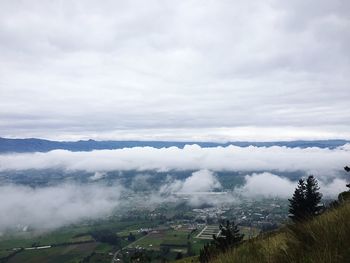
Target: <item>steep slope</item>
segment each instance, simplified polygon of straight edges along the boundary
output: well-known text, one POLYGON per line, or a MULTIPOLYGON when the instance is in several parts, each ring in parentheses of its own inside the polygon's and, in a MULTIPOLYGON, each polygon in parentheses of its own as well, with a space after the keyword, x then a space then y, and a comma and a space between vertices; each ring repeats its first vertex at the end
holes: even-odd
MULTIPOLYGON (((345 203, 339 207, 329 211, 309 221, 299 224, 286 227, 276 232, 271 232, 249 241, 242 244, 236 248, 217 256, 212 262, 217 263, 276 263, 345 263, 350 262, 350 203, 345 203)), ((180 261, 184 263, 189 262, 198 262, 197 258, 191 258, 180 261)))

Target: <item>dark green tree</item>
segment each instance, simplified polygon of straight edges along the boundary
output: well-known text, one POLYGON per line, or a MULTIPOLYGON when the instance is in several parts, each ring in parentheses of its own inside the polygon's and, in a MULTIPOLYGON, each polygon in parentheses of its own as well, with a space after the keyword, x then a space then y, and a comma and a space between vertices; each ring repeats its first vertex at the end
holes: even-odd
POLYGON ((306 204, 307 216, 313 216, 319 214, 320 212, 323 208, 320 204, 322 198, 322 194, 319 192, 320 188, 319 188, 317 180, 312 175, 307 178, 306 183, 306 189, 305 196, 306 204))
POLYGON ((178 260, 183 258, 183 254, 180 252, 178 252, 175 259, 178 260))
MULTIPOLYGON (((350 172, 350 167, 346 166, 345 165, 344 169, 346 172, 350 172)), ((345 185, 349 188, 350 188, 350 184, 345 185)), ((350 191, 350 190, 349 189, 349 191, 350 191)))
POLYGON ((199 260, 202 263, 206 263, 211 262, 214 257, 218 254, 223 252, 233 247, 242 241, 244 236, 243 234, 240 234, 238 227, 234 223, 227 220, 224 224, 220 224, 220 232, 217 236, 213 234, 213 239, 210 244, 206 244, 200 251, 199 260))
POLYGON ((239 229, 238 229, 237 225, 235 225, 233 221, 231 223, 228 219, 224 224, 220 224, 220 231, 219 235, 213 235, 213 243, 216 247, 222 251, 226 251, 229 248, 237 244, 243 240, 244 235, 240 233, 239 229))
POLYGON ((295 190, 292 198, 288 199, 290 203, 289 208, 289 216, 294 222, 301 221, 306 218, 306 204, 305 199, 306 185, 304 179, 300 179, 298 182, 297 188, 295 190))
POLYGON ((152 259, 151 259, 150 255, 148 255, 147 251, 137 251, 132 255, 130 257, 130 261, 133 262, 151 262, 152 259))
POLYGON ((192 244, 189 240, 187 243, 187 256, 193 256, 194 255, 193 246, 192 248, 192 244))
POLYGON ((202 263, 209 263, 213 257, 216 253, 217 252, 215 247, 211 244, 205 244, 203 248, 200 251, 199 258, 199 262, 202 263))
POLYGON ((134 242, 136 239, 135 235, 134 235, 130 232, 128 237, 128 241, 130 242, 134 242))
MULTIPOLYGON (((338 196, 338 201, 334 201, 332 204, 334 208, 335 207, 340 204, 338 203, 344 203, 342 202, 350 200, 350 189, 347 191, 341 192, 338 196)), ((346 172, 350 172, 350 167, 346 166, 345 165, 344 169, 346 172)), ((350 184, 346 184, 347 187, 350 188, 350 184)))
POLYGON ((316 179, 311 175, 306 180, 302 179, 299 180, 297 187, 294 192, 293 197, 288 201, 290 202, 289 209, 289 213, 290 213, 289 217, 295 222, 299 222, 316 215, 320 213, 323 207, 319 205, 322 197, 322 195, 319 191, 319 187, 316 179))
POLYGON ((91 236, 97 241, 104 243, 109 243, 107 244, 113 245, 119 247, 121 244, 121 239, 115 233, 110 231, 111 230, 104 229, 102 230, 98 230, 91 232, 91 236))
POLYGON ((160 249, 161 255, 162 257, 166 257, 169 253, 170 252, 170 248, 167 246, 161 246, 160 249))

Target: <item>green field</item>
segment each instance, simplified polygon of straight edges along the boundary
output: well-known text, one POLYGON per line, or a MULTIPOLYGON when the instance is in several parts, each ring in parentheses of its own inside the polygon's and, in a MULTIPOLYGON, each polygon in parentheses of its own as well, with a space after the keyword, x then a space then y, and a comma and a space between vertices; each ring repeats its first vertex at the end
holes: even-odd
MULTIPOLYGON (((12 248, 27 248, 35 246, 57 245, 51 248, 38 250, 25 250, 17 254, 11 258, 7 262, 13 263, 20 262, 79 262, 86 258, 91 262, 108 262, 112 257, 113 252, 118 249, 107 243, 96 242, 91 235, 92 231, 107 229, 120 237, 120 246, 129 249, 136 248, 140 248, 161 253, 163 247, 171 250, 167 257, 174 258, 180 251, 185 257, 189 253, 198 254, 200 249, 211 240, 201 240, 194 237, 200 232, 197 230, 192 232, 185 228, 174 229, 169 227, 156 228, 146 235, 138 231, 142 227, 154 227, 158 222, 149 222, 137 221, 119 222, 104 222, 87 226, 73 226, 62 228, 53 232, 41 233, 22 233, 21 236, 14 237, 2 237, 0 240, 0 258, 5 257, 13 252, 12 248), (135 242, 128 241, 128 237, 131 232, 136 238, 135 242), (190 243, 190 251, 188 251, 190 243)), ((248 234, 257 235, 258 230, 249 228, 242 227, 240 230, 248 236, 248 234)))
POLYGON ((157 221, 150 222, 145 220, 133 220, 125 221, 112 220, 108 221, 102 221, 88 225, 74 225, 49 232, 24 232, 13 235, 2 236, 0 239, 0 259, 5 257, 12 253, 14 248, 28 248, 38 246, 54 245, 57 246, 48 249, 36 250, 25 250, 12 257, 8 262, 78 262, 88 256, 93 252, 95 253, 88 262, 97 262, 103 260, 99 262, 106 262, 106 259, 110 260, 112 258, 108 254, 116 250, 110 245, 105 243, 95 242, 93 238, 90 234, 91 232, 106 229, 111 232, 117 234, 120 238, 121 242, 121 246, 126 246, 131 243, 126 239, 130 232, 134 232, 134 234, 137 239, 143 236, 141 233, 137 233, 136 230, 143 227, 144 228, 153 227, 157 225, 157 221), (91 242, 89 243, 81 243, 83 242, 91 242))
MULTIPOLYGON (((201 229, 193 231, 186 225, 177 225, 159 224, 159 221, 134 220, 124 221, 110 220, 92 224, 79 226, 75 225, 50 232, 34 233, 26 232, 14 237, 6 236, 1 237, 0 242, 0 258, 5 257, 13 252, 12 248, 28 248, 37 246, 54 245, 51 249, 24 250, 10 258, 7 262, 80 262, 84 260, 91 263, 104 262, 110 262, 114 252, 122 248, 124 252, 131 251, 135 248, 148 251, 147 253, 153 254, 155 258, 163 257, 169 260, 173 260, 180 252, 183 256, 194 255, 198 255, 201 248, 210 241, 195 238, 201 229), (119 237, 119 244, 115 245, 109 244, 96 238, 94 231, 102 231, 106 230, 110 233, 119 237), (151 228, 154 229, 147 234, 140 232, 140 228, 151 228), (134 242, 127 240, 130 233, 134 235, 136 239, 134 242)), ((244 227, 240 228, 248 239, 248 234, 255 236, 259 233, 259 229, 244 227)))
POLYGON ((45 262, 49 263, 72 262, 78 262, 87 256, 91 254, 91 252, 96 248, 96 243, 89 243, 85 244, 72 245, 61 247, 55 247, 46 249, 36 250, 27 250, 20 253, 15 256, 6 262, 10 263, 20 263, 24 262, 29 263, 45 262))
POLYGON ((202 249, 204 245, 208 243, 209 242, 211 241, 209 240, 197 239, 193 239, 192 242, 192 249, 195 254, 199 254, 200 249, 202 249))
POLYGON ((182 231, 178 231, 171 229, 167 230, 163 230, 155 231, 150 233, 146 236, 133 243, 131 247, 141 247, 146 249, 159 250, 162 245, 167 245, 177 247, 186 247, 187 245, 187 237, 189 233, 190 232, 182 231))

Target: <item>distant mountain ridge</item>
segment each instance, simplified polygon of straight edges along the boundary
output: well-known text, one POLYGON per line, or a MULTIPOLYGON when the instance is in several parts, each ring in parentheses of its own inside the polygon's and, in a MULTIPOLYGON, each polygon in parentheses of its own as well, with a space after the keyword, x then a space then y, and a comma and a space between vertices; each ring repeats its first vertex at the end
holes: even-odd
POLYGON ((0 153, 8 153, 15 152, 19 153, 30 152, 46 152, 59 149, 73 151, 87 151, 109 149, 107 150, 138 147, 147 147, 161 148, 174 146, 179 148, 183 148, 186 145, 196 144, 202 147, 216 147, 220 146, 225 147, 231 145, 242 147, 255 146, 260 147, 283 146, 293 148, 299 147, 302 148, 314 147, 323 148, 328 148, 332 149, 344 145, 350 141, 344 140, 325 140, 305 141, 301 140, 295 141, 260 142, 239 141, 223 143, 207 142, 196 142, 190 141, 186 142, 170 141, 115 141, 111 140, 101 141, 90 140, 68 141, 54 141, 34 138, 18 139, 0 138, 0 153))

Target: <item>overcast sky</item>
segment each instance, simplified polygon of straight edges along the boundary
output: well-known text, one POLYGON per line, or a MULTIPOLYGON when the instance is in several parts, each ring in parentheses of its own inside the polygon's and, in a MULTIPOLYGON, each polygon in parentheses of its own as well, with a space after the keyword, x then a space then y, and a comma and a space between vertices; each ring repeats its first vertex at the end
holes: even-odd
POLYGON ((38 137, 58 139, 96 138, 101 139, 256 140, 350 138, 350 0, 238 1, 99 1, 31 1, 1 0, 0 5, 0 137, 38 137))

